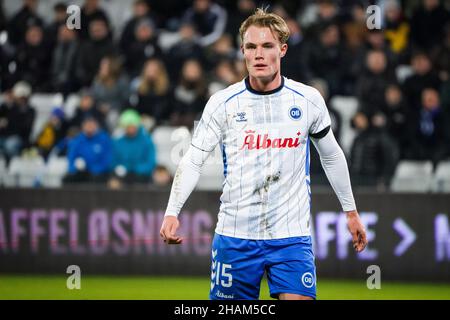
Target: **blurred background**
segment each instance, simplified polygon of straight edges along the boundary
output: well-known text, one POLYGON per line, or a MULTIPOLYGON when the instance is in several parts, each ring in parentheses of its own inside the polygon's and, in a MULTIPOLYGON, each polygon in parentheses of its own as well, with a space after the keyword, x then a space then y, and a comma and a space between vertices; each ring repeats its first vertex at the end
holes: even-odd
POLYGON ((94 0, 66 1, 46 0, 0 1, 0 297, 51 298, 177 298, 176 291, 162 295, 163 281, 174 281, 173 287, 198 284, 199 291, 179 298, 207 298, 210 248, 223 179, 223 155, 219 146, 210 157, 195 191, 181 216, 185 244, 168 249, 159 242, 159 230, 176 167, 190 143, 191 134, 210 95, 246 77, 238 32, 240 24, 261 5, 285 18, 291 32, 288 53, 282 60, 282 75, 317 88, 326 100, 332 120, 332 128, 347 157, 355 196, 371 244, 364 254, 354 254, 345 227, 345 220, 313 147, 311 154, 313 228, 319 280, 324 277, 322 298, 450 298, 450 1, 428 0, 378 0, 229 1, 197 0, 94 0), (79 265, 83 273, 89 275, 92 287, 77 296, 65 289, 66 267, 73 264, 79 265), (381 268, 383 279, 403 282, 386 291, 371 291, 366 288, 367 266, 376 264, 381 268), (380 29, 368 29, 366 9, 376 4, 380 29), (79 12, 80 29, 71 29, 65 24, 75 21, 79 12), (40 280, 57 290, 40 291, 40 280), (146 276, 140 280, 129 280, 129 276, 146 276), (343 296, 346 287, 353 294, 343 296), (101 275, 116 275, 105 280, 101 275))

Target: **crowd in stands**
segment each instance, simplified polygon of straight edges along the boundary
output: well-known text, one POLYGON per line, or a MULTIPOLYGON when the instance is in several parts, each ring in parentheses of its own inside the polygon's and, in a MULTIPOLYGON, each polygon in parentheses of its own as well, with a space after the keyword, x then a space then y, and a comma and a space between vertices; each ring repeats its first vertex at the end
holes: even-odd
MULTIPOLYGON (((55 4, 52 23, 47 23, 37 14, 38 0, 24 0, 21 9, 8 17, 0 10, 0 39, 0 87, 3 97, 0 109, 0 151, 7 160, 34 146, 45 159, 54 154, 68 156, 69 170, 64 183, 86 181, 106 183, 113 188, 135 182, 171 182, 164 167, 157 165, 155 148, 151 136, 152 129, 161 125, 194 127, 210 95, 247 76, 237 35, 240 23, 258 7, 264 4, 287 21, 291 33, 288 43, 288 53, 282 60, 282 75, 316 87, 329 102, 334 96, 355 96, 359 107, 351 120, 357 134, 348 156, 350 170, 354 184, 369 185, 388 184, 399 161, 403 159, 430 160, 435 164, 450 157, 450 13, 448 5, 438 0, 405 1, 385 0, 382 7, 382 29, 367 29, 366 7, 378 1, 344 1, 318 0, 290 1, 136 0, 129 9, 134 13, 120 30, 113 30, 111 21, 118 17, 109 16, 103 8, 110 3, 98 0, 85 0, 81 10, 81 30, 71 30, 66 25, 68 4, 63 1, 55 4), (73 116, 67 119, 63 106, 56 106, 35 141, 29 141, 36 110, 28 101, 32 93, 62 93, 64 98, 74 93, 80 94, 80 102, 73 116), (120 127, 124 133, 118 138, 112 134, 120 127)), ((339 113, 328 103, 335 135, 340 137, 341 123, 339 113)), ((320 163, 314 153, 311 160, 313 174, 320 171, 320 163)))

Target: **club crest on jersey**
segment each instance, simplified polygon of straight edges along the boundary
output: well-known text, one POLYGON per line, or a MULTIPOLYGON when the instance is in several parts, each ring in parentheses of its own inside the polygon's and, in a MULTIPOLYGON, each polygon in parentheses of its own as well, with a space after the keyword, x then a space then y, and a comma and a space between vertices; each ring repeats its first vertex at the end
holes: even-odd
POLYGON ((247 122, 246 113, 247 112, 238 112, 235 117, 236 117, 236 122, 247 122))
POLYGON ((244 139, 244 142, 241 148, 241 150, 247 147, 249 150, 258 149, 281 148, 297 148, 300 144, 300 137, 301 133, 297 131, 297 138, 270 138, 268 134, 263 134, 265 135, 258 134, 253 130, 245 130, 246 135, 244 139))
POLYGON ((302 113, 299 106, 295 106, 295 105, 291 107, 290 106, 289 112, 289 116, 291 119, 296 121, 301 119, 302 115, 302 113))

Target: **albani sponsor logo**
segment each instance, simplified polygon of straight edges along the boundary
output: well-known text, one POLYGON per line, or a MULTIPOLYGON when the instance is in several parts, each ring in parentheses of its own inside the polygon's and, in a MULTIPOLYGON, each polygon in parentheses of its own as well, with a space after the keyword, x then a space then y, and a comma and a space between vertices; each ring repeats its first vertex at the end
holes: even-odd
POLYGON ((229 295, 222 293, 219 289, 215 294, 217 297, 227 299, 234 299, 234 294, 231 294, 229 295))
POLYGON ((295 148, 300 146, 300 137, 301 133, 297 132, 297 138, 269 138, 268 134, 263 134, 265 135, 258 134, 253 130, 247 130, 243 145, 242 144, 241 150, 246 147, 250 150, 257 149, 282 148, 295 148))

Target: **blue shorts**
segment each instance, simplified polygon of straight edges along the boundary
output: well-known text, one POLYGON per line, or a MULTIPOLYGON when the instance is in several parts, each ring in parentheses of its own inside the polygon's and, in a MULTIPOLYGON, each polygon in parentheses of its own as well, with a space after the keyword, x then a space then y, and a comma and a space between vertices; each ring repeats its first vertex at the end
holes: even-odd
POLYGON ((293 293, 316 298, 316 275, 311 237, 307 236, 268 240, 251 240, 229 237, 215 234, 212 245, 212 251, 210 299, 215 300, 232 299, 236 300, 249 299, 255 300, 259 298, 261 280, 266 271, 271 297, 278 298, 279 293, 293 293))

